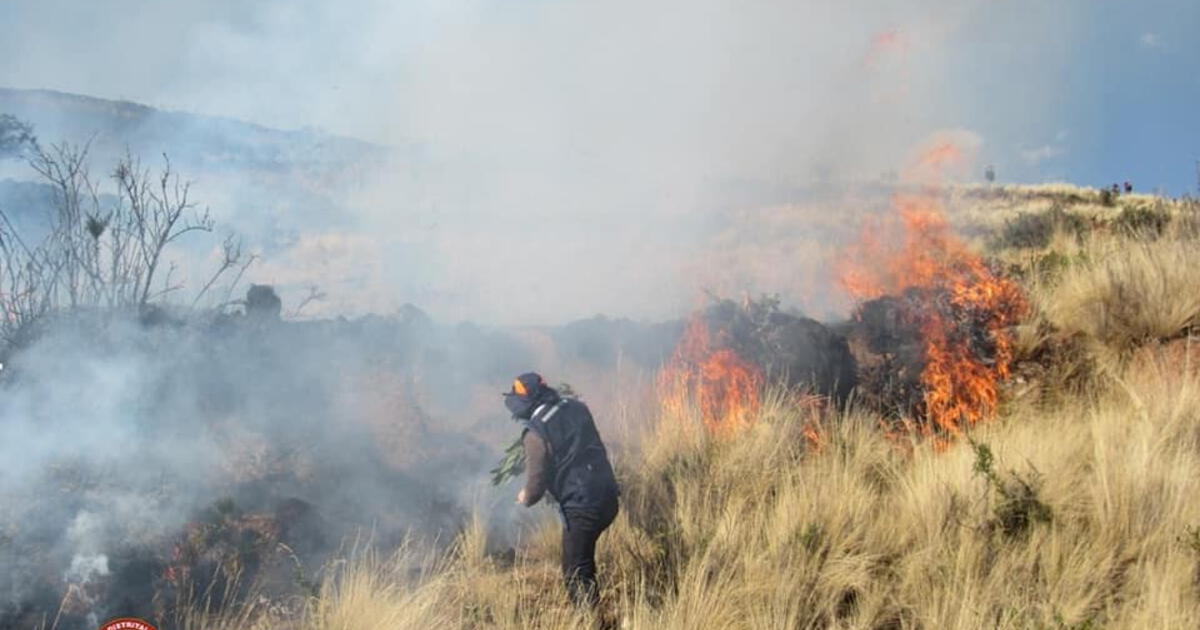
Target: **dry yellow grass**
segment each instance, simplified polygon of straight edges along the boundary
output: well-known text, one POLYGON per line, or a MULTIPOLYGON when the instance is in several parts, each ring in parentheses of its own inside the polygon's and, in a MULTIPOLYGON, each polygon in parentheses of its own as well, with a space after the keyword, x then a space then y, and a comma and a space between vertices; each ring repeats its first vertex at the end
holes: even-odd
POLYGON ((1152 241, 1136 240, 1125 242, 1116 247, 1093 247, 1083 261, 1066 269, 1053 285, 1039 293, 1043 312, 1058 329, 1068 334, 1078 332, 1117 350, 1127 350, 1149 340, 1176 337, 1198 323, 1200 316, 1200 240, 1165 238, 1152 241))
MULTIPOLYGON (((1004 483, 1026 480, 1052 517, 1005 529, 1005 503, 996 486, 974 470, 979 456, 965 440, 940 454, 926 447, 900 448, 872 427, 872 417, 852 411, 826 415, 827 443, 813 451, 800 434, 801 413, 780 396, 772 397, 755 429, 717 444, 680 428, 695 419, 666 417, 640 451, 624 457, 625 511, 600 543, 607 613, 626 628, 1186 628, 1200 618, 1200 550, 1191 531, 1200 521, 1200 379, 1171 378, 1143 369, 1122 373, 1119 387, 1081 399, 1052 413, 1012 404, 1006 417, 978 429, 971 438, 995 452, 997 479, 1004 483)), ((407 551, 388 561, 358 561, 335 573, 309 607, 301 626, 312 630, 362 628, 572 628, 592 623, 568 608, 558 583, 553 523, 547 523, 510 568, 483 557, 483 527, 470 527, 452 552, 419 577, 409 575, 415 566, 430 564, 407 551)))
MULTIPOLYGON (((1104 386, 1055 398, 1053 404, 1017 396, 1005 403, 1000 416, 940 453, 920 442, 899 445, 876 428, 878 419, 859 409, 818 412, 792 404, 784 392, 770 392, 756 426, 728 441, 708 441, 693 414, 664 415, 646 423, 646 435, 619 452, 618 467, 624 491, 621 515, 599 544, 605 619, 621 629, 753 628, 974 629, 1192 628, 1200 624, 1200 416, 1200 373, 1164 349, 1142 348, 1147 360, 1128 361, 1129 350, 1145 341, 1186 335, 1200 314, 1200 273, 1193 264, 1198 241, 1174 227, 1157 240, 1101 231, 1083 240, 1054 237, 1046 249, 1059 249, 1073 261, 1052 278, 1032 277, 1029 285, 1037 311, 1028 346, 1055 335, 1087 337, 1104 386), (826 434, 820 448, 813 448, 801 433, 816 412, 826 434)), ((579 628, 599 623, 568 607, 557 573, 557 521, 548 512, 546 521, 528 533, 511 567, 487 558, 484 523, 472 522, 448 554, 427 558, 410 546, 391 558, 356 557, 330 574, 299 618, 257 614, 253 627, 316 630, 375 628, 579 628)), ((1038 194, 1067 195, 1072 190, 1047 189, 1038 194)))

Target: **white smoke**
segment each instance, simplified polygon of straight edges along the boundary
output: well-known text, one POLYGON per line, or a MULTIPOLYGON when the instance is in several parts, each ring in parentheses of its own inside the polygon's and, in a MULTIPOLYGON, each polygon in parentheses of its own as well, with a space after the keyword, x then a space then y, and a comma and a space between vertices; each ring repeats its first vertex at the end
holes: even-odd
MULTIPOLYGON (((782 1, 548 2, 435 1, 267 2, 248 5, 222 0, 192 3, 184 10, 139 0, 83 5, 52 0, 11 10, 28 26, 6 45, 19 47, 26 62, 0 73, 0 83, 60 88, 289 127, 316 126, 395 147, 391 163, 336 189, 338 209, 318 220, 266 194, 251 219, 237 217, 267 261, 249 279, 282 284, 294 301, 313 283, 330 296, 308 314, 387 311, 414 301, 438 316, 515 323, 558 322, 602 312, 663 319, 691 307, 708 280, 688 275, 694 259, 736 208, 803 199, 822 184, 868 181, 897 168, 914 145, 941 128, 963 128, 981 136, 986 160, 1003 174, 1027 172, 1026 147, 1061 130, 1050 118, 1081 27, 1072 18, 1087 8, 1080 3, 923 0, 915 3, 831 3, 782 1), (88 55, 71 55, 79 40, 66 35, 98 21, 112 28, 88 38, 88 55), (1022 42, 999 50, 994 42, 1022 42)), ((253 187, 236 188, 245 199, 253 187)))

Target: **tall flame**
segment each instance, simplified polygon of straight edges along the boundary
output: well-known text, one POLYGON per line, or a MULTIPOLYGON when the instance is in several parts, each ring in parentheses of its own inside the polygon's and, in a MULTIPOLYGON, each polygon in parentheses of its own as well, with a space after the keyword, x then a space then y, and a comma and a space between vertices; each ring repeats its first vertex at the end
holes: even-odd
MULTIPOLYGON (((997 275, 953 234, 945 218, 936 188, 924 188, 914 192, 897 193, 893 199, 894 215, 866 228, 859 243, 848 250, 841 266, 841 284, 855 297, 868 300, 886 295, 901 296, 905 304, 904 315, 919 333, 924 365, 919 378, 923 393, 922 410, 927 421, 953 435, 992 414, 998 406, 1001 382, 1009 377, 1013 355, 1010 329, 1027 310, 1027 302, 1017 283, 997 275), (889 242, 881 236, 899 232, 902 238, 889 242)), ((913 168, 938 169, 961 156, 953 145, 939 143, 916 160, 913 168)))
POLYGON ((742 431, 756 420, 759 411, 763 374, 759 367, 741 357, 732 349, 715 342, 702 313, 697 313, 690 320, 672 358, 661 371, 658 378, 660 392, 665 412, 676 417, 686 417, 687 411, 694 403, 708 433, 717 437, 727 437, 742 431))

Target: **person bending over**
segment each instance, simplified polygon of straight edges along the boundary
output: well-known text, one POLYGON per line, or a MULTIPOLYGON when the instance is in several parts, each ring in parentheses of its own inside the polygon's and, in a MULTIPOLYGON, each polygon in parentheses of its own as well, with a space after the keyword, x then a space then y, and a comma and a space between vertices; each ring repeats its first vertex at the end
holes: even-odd
POLYGON ((571 601, 580 606, 595 607, 599 600, 599 588, 596 575, 595 548, 597 540, 617 516, 619 491, 607 454, 588 407, 577 399, 564 396, 546 384, 539 374, 531 372, 516 377, 510 391, 505 394, 505 404, 515 419, 523 424, 522 440, 526 458, 526 482, 515 500, 519 505, 534 506, 547 491, 557 503, 563 521, 562 542, 562 569, 565 585, 571 601))

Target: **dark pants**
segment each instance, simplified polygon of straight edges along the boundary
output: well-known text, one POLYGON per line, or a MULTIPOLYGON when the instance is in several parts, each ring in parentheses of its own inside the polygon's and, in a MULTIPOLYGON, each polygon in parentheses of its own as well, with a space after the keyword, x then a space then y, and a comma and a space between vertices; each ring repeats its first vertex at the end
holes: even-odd
POLYGON ((618 511, 616 498, 602 506, 593 508, 563 508, 564 524, 562 543, 562 570, 569 597, 575 605, 583 607, 595 607, 599 600, 599 589, 596 576, 595 551, 596 542, 601 534, 614 520, 618 511))

